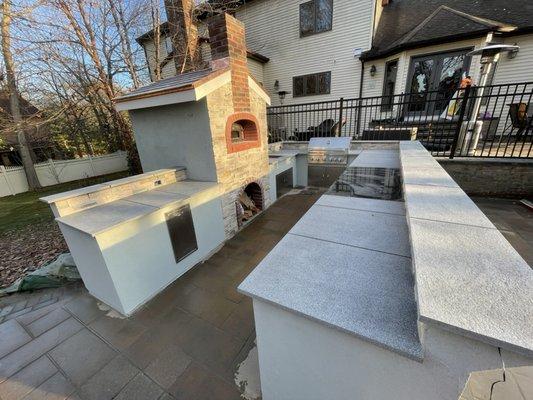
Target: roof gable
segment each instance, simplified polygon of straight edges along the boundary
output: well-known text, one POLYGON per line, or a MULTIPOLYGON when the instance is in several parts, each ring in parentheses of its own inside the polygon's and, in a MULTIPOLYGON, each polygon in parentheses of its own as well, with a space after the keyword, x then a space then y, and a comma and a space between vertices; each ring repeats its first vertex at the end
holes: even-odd
POLYGON ((526 0, 394 0, 384 8, 380 21, 374 36, 372 49, 363 54, 362 60, 383 57, 422 44, 430 44, 461 37, 482 35, 490 31, 511 32, 519 32, 529 29, 533 30, 533 2, 526 0))

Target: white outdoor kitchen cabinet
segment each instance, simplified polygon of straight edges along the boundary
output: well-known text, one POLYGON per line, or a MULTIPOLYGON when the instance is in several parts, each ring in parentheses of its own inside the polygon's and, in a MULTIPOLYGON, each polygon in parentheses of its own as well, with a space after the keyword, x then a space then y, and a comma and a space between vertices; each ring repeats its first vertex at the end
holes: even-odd
POLYGON ((224 242, 224 234, 219 184, 212 182, 185 181, 183 172, 170 169, 157 171, 48 197, 41 199, 50 204, 78 268, 85 285, 91 294, 124 315, 129 315, 196 264, 208 258, 224 242))

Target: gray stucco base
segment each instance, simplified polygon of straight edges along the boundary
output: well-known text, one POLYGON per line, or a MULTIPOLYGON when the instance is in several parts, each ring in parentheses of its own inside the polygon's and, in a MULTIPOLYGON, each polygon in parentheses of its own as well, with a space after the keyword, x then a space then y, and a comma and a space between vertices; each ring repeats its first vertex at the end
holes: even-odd
POLYGON ((529 197, 533 196, 533 160, 484 159, 438 159, 439 163, 467 194, 472 195, 507 197, 529 197))
MULTIPOLYGON (((420 331, 425 343, 424 362, 418 362, 377 346, 353 336, 261 301, 253 299, 258 346, 262 393, 264 400, 321 400, 325 399, 346 400, 388 399, 403 400, 457 400, 471 371, 502 368, 502 363, 497 348, 492 346, 447 332, 431 325, 420 324, 420 331)), ((533 360, 502 350, 502 356, 507 367, 531 365, 533 360)))

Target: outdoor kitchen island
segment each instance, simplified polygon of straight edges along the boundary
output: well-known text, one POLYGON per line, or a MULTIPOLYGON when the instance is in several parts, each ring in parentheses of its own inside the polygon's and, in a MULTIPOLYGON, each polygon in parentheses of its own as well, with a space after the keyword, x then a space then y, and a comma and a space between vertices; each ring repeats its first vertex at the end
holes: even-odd
POLYGON ((502 359, 507 367, 533 365, 533 274, 530 268, 484 215, 418 142, 400 142, 396 150, 365 150, 354 160, 343 174, 241 284, 238 289, 253 299, 263 399, 401 399, 434 399, 457 400, 471 372, 502 368, 502 359))
POLYGON ((206 259, 221 246, 225 239, 220 196, 220 185, 215 182, 207 182, 186 180, 185 169, 165 169, 126 178, 77 190, 46 197, 41 200, 51 205, 60 228, 72 254, 84 283, 91 294, 98 299, 124 315, 129 315, 198 263, 206 259))

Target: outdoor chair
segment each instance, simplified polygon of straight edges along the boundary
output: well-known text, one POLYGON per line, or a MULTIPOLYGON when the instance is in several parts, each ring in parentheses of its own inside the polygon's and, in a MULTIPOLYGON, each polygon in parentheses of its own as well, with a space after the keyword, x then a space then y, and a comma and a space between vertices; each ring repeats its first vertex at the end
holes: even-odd
POLYGON ((517 130, 516 136, 516 140, 520 140, 524 132, 526 132, 526 137, 531 127, 532 129, 533 116, 529 114, 530 110, 530 105, 525 103, 515 103, 509 104, 509 117, 511 121, 509 125, 505 127, 503 133, 505 133, 509 128, 511 129, 509 135, 511 136, 514 130, 517 130))
MULTIPOLYGON (((313 127, 308 127, 306 131, 301 131, 295 130, 293 136, 297 137, 301 141, 309 141, 310 138, 315 137, 334 137, 340 135, 340 130, 341 124, 333 119, 326 119, 317 126, 313 127)), ((342 120, 342 127, 346 122, 345 118, 342 120)))

